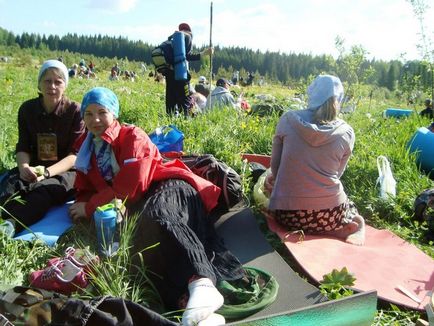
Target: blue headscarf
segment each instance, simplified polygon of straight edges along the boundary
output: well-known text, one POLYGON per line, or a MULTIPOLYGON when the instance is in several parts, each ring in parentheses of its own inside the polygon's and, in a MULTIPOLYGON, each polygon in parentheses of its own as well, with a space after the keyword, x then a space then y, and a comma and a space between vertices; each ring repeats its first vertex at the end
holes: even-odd
MULTIPOLYGON (((90 104, 97 104, 102 106, 114 115, 115 118, 118 118, 119 110, 119 102, 117 97, 114 92, 107 88, 101 87, 95 87, 85 94, 81 106, 81 116, 83 117, 85 112, 87 108, 90 104)), ((91 156, 94 149, 93 139, 94 135, 90 132, 88 132, 87 136, 80 148, 77 157, 75 165, 76 169, 86 174, 90 168, 91 156)), ((108 146, 105 147, 107 152, 104 156, 108 158, 112 147, 108 146)))
POLYGON ((82 118, 87 108, 90 104, 97 104, 109 110, 117 119, 119 114, 119 102, 117 97, 114 92, 107 88, 103 87, 95 87, 85 94, 82 101, 81 108, 81 114, 82 118))

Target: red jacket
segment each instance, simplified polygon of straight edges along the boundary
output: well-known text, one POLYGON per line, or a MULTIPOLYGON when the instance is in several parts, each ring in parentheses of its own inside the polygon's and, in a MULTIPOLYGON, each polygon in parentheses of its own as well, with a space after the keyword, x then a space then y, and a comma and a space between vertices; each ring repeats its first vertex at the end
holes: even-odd
MULTIPOLYGON (((77 191, 76 202, 87 202, 85 209, 87 217, 91 217, 97 207, 108 203, 115 198, 123 200, 127 198, 128 203, 136 202, 143 197, 152 182, 168 179, 181 179, 186 181, 194 187, 199 193, 207 211, 211 210, 216 206, 220 192, 220 188, 191 172, 187 166, 179 160, 173 160, 164 164, 158 149, 151 141, 145 132, 134 126, 121 125, 117 120, 105 131, 101 138, 110 144, 120 168, 113 180, 111 185, 104 180, 97 167, 95 155, 91 156, 91 166, 87 174, 77 170, 75 185, 77 191)), ((87 135, 83 134, 76 142, 75 147, 77 152, 87 135)))

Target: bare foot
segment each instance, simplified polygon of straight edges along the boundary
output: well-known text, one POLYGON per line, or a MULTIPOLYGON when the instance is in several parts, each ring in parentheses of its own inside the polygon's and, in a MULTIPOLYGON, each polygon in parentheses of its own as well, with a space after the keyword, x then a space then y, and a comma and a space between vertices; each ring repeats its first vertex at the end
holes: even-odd
POLYGON ((337 230, 334 230, 322 233, 324 235, 334 237, 345 240, 345 242, 356 245, 363 245, 365 238, 365 230, 364 219, 360 215, 356 215, 351 223, 346 224, 341 228, 337 230))
POLYGON ((353 220, 354 223, 355 221, 358 225, 357 230, 351 234, 346 237, 345 241, 348 243, 361 246, 362 245, 364 245, 365 239, 365 223, 363 217, 359 215, 356 215, 353 220))

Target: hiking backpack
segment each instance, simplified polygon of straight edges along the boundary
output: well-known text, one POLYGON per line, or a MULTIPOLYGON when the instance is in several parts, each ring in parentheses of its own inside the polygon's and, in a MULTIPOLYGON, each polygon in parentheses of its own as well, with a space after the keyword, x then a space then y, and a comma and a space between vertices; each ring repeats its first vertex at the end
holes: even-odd
POLYGON ((151 54, 151 58, 156 70, 164 75, 167 70, 172 69, 174 61, 174 56, 172 44, 173 34, 168 39, 152 50, 151 54))
POLYGON ((227 211, 231 208, 243 201, 242 184, 240 175, 234 170, 223 162, 216 159, 212 154, 206 154, 202 155, 193 155, 181 156, 180 160, 190 168, 192 172, 209 181, 216 185, 222 190, 218 200, 217 210, 222 213, 227 211))

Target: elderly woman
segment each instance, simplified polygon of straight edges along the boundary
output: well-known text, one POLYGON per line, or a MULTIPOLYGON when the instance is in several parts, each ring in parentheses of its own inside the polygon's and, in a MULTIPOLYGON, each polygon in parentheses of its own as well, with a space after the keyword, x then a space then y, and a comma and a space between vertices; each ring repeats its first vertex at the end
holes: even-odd
POLYGON ((121 125, 117 119, 119 114, 119 103, 115 94, 107 88, 97 87, 85 94, 81 107, 81 113, 88 131, 76 144, 80 146, 76 166, 78 171, 75 185, 77 189, 76 202, 70 208, 70 214, 74 221, 82 219, 91 219, 97 207, 117 199, 126 200, 128 212, 140 214, 135 235, 133 253, 141 252, 146 265, 157 277, 153 280, 167 308, 171 310, 185 308, 182 320, 182 325, 195 325, 205 319, 209 325, 224 324, 224 317, 214 313, 223 303, 223 298, 215 286, 217 278, 234 279, 242 276, 241 264, 216 239, 207 215, 217 203, 220 189, 209 182, 195 175, 180 161, 176 160, 164 164, 158 149, 150 140, 146 133, 139 128, 129 125, 121 125), (143 250, 159 242, 155 250, 143 250), (182 299, 188 292, 189 296, 185 306, 182 299))
POLYGON ((73 168, 76 157, 73 146, 78 137, 84 132, 84 124, 80 115, 80 105, 66 97, 65 93, 68 83, 68 71, 65 65, 57 60, 46 60, 39 71, 38 80, 39 97, 23 102, 18 112, 18 141, 16 145, 16 157, 17 167, 9 171, 1 183, 1 194, 0 203, 4 209, 1 216, 7 221, 0 226, 0 230, 4 230, 10 236, 22 230, 24 226, 29 226, 41 219, 52 206, 63 204, 73 196, 74 192, 73 186, 75 178, 75 172, 73 168), (20 195, 24 202, 8 200, 16 191, 20 195))
POLYGON ((278 124, 273 140, 271 163, 271 173, 266 179, 265 186, 271 193, 269 208, 269 213, 280 224, 291 230, 302 230, 306 233, 313 234, 322 234, 343 239, 349 243, 360 245, 364 244, 364 221, 346 195, 340 179, 346 167, 354 146, 355 136, 352 127, 337 117, 344 92, 341 82, 338 77, 327 75, 319 75, 307 89, 309 98, 307 110, 289 111, 282 116, 278 124))

